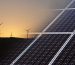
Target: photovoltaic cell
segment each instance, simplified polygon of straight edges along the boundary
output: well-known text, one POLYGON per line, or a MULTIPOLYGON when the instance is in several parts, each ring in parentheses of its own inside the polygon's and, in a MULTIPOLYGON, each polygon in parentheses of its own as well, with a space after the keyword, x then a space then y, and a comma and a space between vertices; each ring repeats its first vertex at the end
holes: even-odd
POLYGON ((75 65, 75 34, 74 36, 67 45, 58 57, 53 64, 54 65, 75 65))
POLYGON ((47 32, 72 32, 75 28, 75 10, 67 10, 54 22, 47 30, 47 32))
POLYGON ((48 35, 42 35, 30 48, 15 64, 16 65, 48 65, 48 64, 53 57, 59 49, 67 39, 69 36, 70 35, 59 35, 61 34, 57 35, 53 34, 55 35, 50 35, 46 34, 48 35))
MULTIPOLYGON (((26 41, 26 43, 24 40, 20 40, 16 43, 13 43, 12 46, 12 48, 7 51, 8 54, 6 56, 0 57, 0 65, 9 65, 21 52, 28 46, 31 41, 31 40, 26 41)), ((10 44, 11 44, 11 43, 10 42, 10 44)), ((5 54, 6 54, 6 53, 5 52, 5 54)))
POLYGON ((75 8, 75 2, 69 7, 70 8, 75 8))

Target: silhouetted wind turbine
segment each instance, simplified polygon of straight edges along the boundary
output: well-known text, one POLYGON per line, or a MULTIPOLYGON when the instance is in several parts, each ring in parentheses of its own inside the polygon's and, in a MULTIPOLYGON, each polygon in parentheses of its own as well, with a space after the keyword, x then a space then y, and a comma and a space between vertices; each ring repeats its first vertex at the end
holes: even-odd
POLYGON ((28 29, 26 30, 27 34, 27 40, 29 37, 29 33, 30 29, 28 29))
POLYGON ((10 38, 11 37, 13 36, 11 32, 10 38))
MULTIPOLYGON (((0 26, 2 26, 3 22, 1 24, 0 22, 0 26)), ((0 37, 1 35, 1 28, 0 30, 0 37)))

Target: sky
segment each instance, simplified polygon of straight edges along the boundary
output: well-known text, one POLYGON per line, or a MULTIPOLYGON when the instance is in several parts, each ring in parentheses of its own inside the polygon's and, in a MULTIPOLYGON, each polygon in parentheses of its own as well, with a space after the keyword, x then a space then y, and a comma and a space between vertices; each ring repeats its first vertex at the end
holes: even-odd
POLYGON ((0 0, 0 23, 4 22, 3 23, 1 27, 0 25, 0 36, 3 37, 10 37, 10 36, 12 32, 13 37, 26 37, 26 30, 29 29, 30 29, 30 32, 38 32, 44 27, 47 22, 48 24, 47 20, 50 20, 54 15, 55 17, 56 13, 55 11, 51 11, 51 9, 54 9, 59 8, 57 9, 62 8, 63 8, 72 0, 0 0))

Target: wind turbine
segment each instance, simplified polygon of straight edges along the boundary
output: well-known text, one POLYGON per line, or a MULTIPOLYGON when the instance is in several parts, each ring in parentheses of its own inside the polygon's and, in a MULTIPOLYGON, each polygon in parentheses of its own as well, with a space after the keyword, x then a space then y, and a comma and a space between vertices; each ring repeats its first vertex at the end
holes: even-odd
POLYGON ((10 36, 12 39, 13 35, 12 32, 10 36))
MULTIPOLYGON (((0 27, 1 27, 3 23, 4 22, 0 23, 0 27)), ((1 35, 1 28, 0 30, 0 37, 1 35)))
POLYGON ((28 29, 26 30, 27 34, 27 40, 29 37, 29 33, 30 29, 28 29))
POLYGON ((3 17, 4 16, 1 16, 0 21, 1 21, 0 26, 0 36, 1 34, 1 27, 3 24, 3 19, 2 21, 3 17))

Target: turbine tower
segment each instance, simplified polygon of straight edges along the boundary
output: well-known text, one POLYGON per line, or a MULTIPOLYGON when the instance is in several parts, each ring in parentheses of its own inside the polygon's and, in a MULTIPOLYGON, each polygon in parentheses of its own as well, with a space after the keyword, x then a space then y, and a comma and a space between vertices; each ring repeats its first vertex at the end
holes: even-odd
MULTIPOLYGON (((0 29, 1 27, 3 23, 4 22, 0 23, 0 29)), ((1 28, 0 30, 0 37, 1 35, 1 28)))
POLYGON ((27 34, 27 40, 29 37, 29 33, 30 29, 28 29, 26 30, 27 34))
POLYGON ((1 36, 1 27, 3 24, 3 19, 2 21, 3 16, 1 16, 0 21, 1 21, 0 26, 0 38, 1 36))
POLYGON ((13 35, 12 32, 10 36, 12 39, 13 35))

